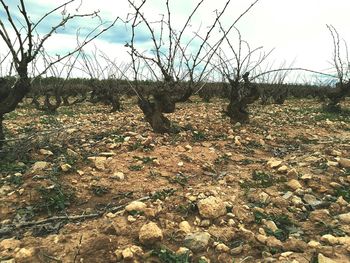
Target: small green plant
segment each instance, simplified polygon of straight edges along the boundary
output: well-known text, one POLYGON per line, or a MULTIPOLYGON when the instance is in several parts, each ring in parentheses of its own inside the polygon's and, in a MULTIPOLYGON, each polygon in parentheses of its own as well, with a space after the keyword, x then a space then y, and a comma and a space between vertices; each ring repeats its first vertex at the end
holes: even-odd
POLYGON ((277 183, 284 182, 287 180, 283 177, 275 177, 270 174, 266 173, 262 171, 253 171, 252 176, 252 180, 254 181, 249 180, 245 180, 239 184, 241 187, 248 190, 251 188, 266 188, 274 185, 277 183))
POLYGON ((70 205, 71 202, 74 198, 74 193, 71 188, 65 187, 58 183, 56 183, 48 187, 44 187, 42 186, 36 189, 40 196, 40 199, 38 203, 35 207, 35 210, 40 211, 46 210, 48 214, 52 214, 54 212, 58 212, 63 210, 70 205))
POLYGON ((344 200, 347 200, 345 201, 350 202, 350 186, 343 186, 341 187, 336 189, 334 193, 336 197, 338 197, 342 196, 344 200))
POLYGON ((185 187, 188 183, 188 178, 182 173, 180 172, 176 174, 175 177, 169 179, 169 182, 174 183, 176 183, 182 186, 183 187, 185 187))
POLYGON ((69 107, 62 107, 59 109, 59 113, 63 115, 65 115, 69 117, 73 117, 76 114, 74 110, 73 110, 69 107))
POLYGON ((190 263, 189 258, 189 252, 188 252, 181 254, 177 254, 169 249, 165 248, 160 248, 162 249, 154 250, 151 252, 152 256, 158 257, 161 262, 166 263, 190 263))
POLYGON ((166 188, 168 189, 164 189, 160 191, 157 191, 149 197, 153 200, 158 200, 156 199, 163 200, 167 197, 172 196, 176 191, 176 189, 170 188, 166 188))
POLYGON ((248 165, 254 163, 254 160, 248 159, 242 159, 240 162, 240 164, 244 165, 248 165))
POLYGON ((192 136, 193 140, 198 142, 199 141, 205 141, 206 139, 206 134, 204 132, 198 131, 192 131, 192 136))
POLYGON ((0 161, 0 170, 2 175, 4 175, 16 173, 24 173, 28 168, 27 166, 23 165, 21 165, 15 162, 11 162, 10 160, 6 160, 3 162, 4 161, 0 161))
POLYGON ((141 171, 143 168, 143 166, 139 165, 131 165, 128 167, 130 171, 141 171))
POLYGON ((12 176, 10 176, 7 178, 6 179, 7 182, 14 185, 19 186, 23 184, 23 180, 22 176, 10 175, 12 176))
POLYGON ((188 201, 188 202, 184 204, 180 204, 176 207, 176 211, 180 213, 186 217, 191 214, 198 212, 198 208, 196 202, 190 201, 188 201))
POLYGON ((51 115, 46 115, 48 116, 44 116, 40 119, 40 123, 42 124, 49 125, 57 125, 61 123, 55 118, 55 117, 51 115))
POLYGON ((149 156, 144 157, 134 156, 133 158, 137 160, 142 161, 143 164, 149 164, 153 162, 153 160, 158 159, 155 157, 147 157, 149 156))
POLYGON ((263 219, 270 220, 274 222, 278 228, 276 231, 272 231, 271 229, 267 228, 265 228, 266 233, 269 235, 274 236, 278 239, 282 241, 286 241, 289 236, 289 234, 296 230, 294 223, 289 219, 288 215, 271 215, 263 213, 258 211, 254 211, 254 214, 255 222, 259 224, 261 223, 263 219))
POLYGON ((222 164, 227 165, 229 163, 230 159, 231 158, 227 155, 225 154, 221 156, 219 156, 214 160, 214 164, 219 165, 224 165, 222 164))
POLYGON ((140 142, 142 141, 136 141, 136 142, 130 145, 129 145, 128 149, 129 147, 129 151, 135 151, 139 149, 142 149, 143 147, 142 143, 140 142))
POLYGON ((91 191, 92 191, 94 195, 99 196, 99 197, 104 195, 108 193, 109 193, 109 189, 107 187, 94 185, 92 186, 91 187, 91 191))
POLYGON ((341 226, 337 225, 329 225, 323 222, 319 222, 316 224, 320 227, 321 231, 320 235, 322 236, 323 235, 330 234, 334 236, 340 237, 344 237, 346 234, 343 230, 339 228, 341 226))
POLYGON ((261 148, 262 146, 260 143, 254 140, 249 141, 246 145, 247 147, 252 148, 261 148))
POLYGON ((111 136, 113 141, 117 143, 123 143, 125 139, 125 136, 117 134, 112 134, 111 136))

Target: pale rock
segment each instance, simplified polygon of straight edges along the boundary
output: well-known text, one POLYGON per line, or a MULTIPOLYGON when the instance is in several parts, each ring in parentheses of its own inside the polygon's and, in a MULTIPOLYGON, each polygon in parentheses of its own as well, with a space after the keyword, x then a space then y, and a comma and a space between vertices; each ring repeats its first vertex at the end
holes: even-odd
POLYGON ((25 248, 21 248, 16 254, 16 259, 27 259, 27 260, 32 257, 33 257, 34 253, 34 248, 28 248, 30 249, 25 248))
POLYGON ((219 198, 211 196, 205 199, 200 200, 198 203, 199 214, 204 218, 213 219, 217 218, 226 214, 226 207, 223 201, 219 198))
POLYGON ((75 128, 69 128, 71 129, 67 129, 67 133, 70 134, 74 133, 75 132, 79 130, 75 128))
POLYGON ((296 169, 294 168, 292 169, 287 172, 287 176, 295 179, 296 178, 298 177, 298 173, 296 169))
POLYGON ((137 220, 134 216, 130 215, 127 217, 127 221, 131 223, 138 221, 137 220))
POLYGON ((128 212, 136 211, 140 212, 144 212, 147 207, 148 206, 144 203, 139 201, 134 201, 132 202, 125 207, 125 210, 128 212))
POLYGON ((15 259, 14 258, 10 258, 12 259, 2 260, 0 262, 3 263, 16 263, 15 259))
POLYGON ((331 187, 335 188, 335 189, 343 187, 342 186, 342 185, 336 182, 331 182, 330 185, 331 187))
POLYGON ((142 248, 140 246, 132 245, 130 248, 134 255, 140 256, 144 253, 142 248))
POLYGON ((297 206, 300 205, 304 204, 301 198, 297 196, 293 196, 291 200, 292 203, 297 206))
POLYGON ((263 244, 265 244, 267 241, 267 236, 260 234, 256 235, 257 242, 258 241, 263 244))
POLYGON ((312 211, 309 216, 309 220, 315 222, 328 222, 331 217, 329 211, 326 209, 318 209, 313 211, 312 211))
POLYGON ((290 199, 293 195, 294 194, 290 191, 287 191, 282 197, 282 198, 287 200, 290 199))
POLYGON ((267 140, 273 140, 273 137, 270 135, 268 135, 264 138, 267 140))
POLYGON ((203 263, 211 263, 210 259, 206 258, 205 256, 201 256, 200 258, 200 262, 203 263))
POLYGON ((329 167, 337 167, 339 163, 335 161, 329 161, 328 159, 327 164, 329 167))
POLYGON ((109 218, 115 218, 116 216, 117 215, 111 212, 110 212, 106 214, 106 217, 109 218))
POLYGON ((321 238, 321 241, 326 242, 332 245, 340 244, 339 243, 339 242, 338 238, 330 234, 325 234, 327 235, 323 235, 321 238))
POLYGON ((12 191, 12 188, 10 186, 6 185, 5 185, 1 187, 0 188, 0 196, 4 196, 8 194, 8 193, 12 191))
POLYGON ((105 165, 107 158, 108 157, 88 157, 89 160, 92 161, 96 169, 101 170, 105 170, 105 165))
POLYGON ((339 220, 344 223, 349 224, 350 224, 350 213, 346 213, 344 214, 340 214, 339 216, 339 220))
POLYGON ((278 160, 274 159, 276 158, 271 158, 267 163, 267 165, 271 168, 275 168, 279 167, 282 163, 282 161, 278 160))
POLYGON ((236 225, 235 221, 231 218, 229 219, 227 224, 229 225, 227 226, 231 226, 231 227, 236 225))
POLYGON ((192 146, 188 145, 186 145, 185 148, 186 150, 191 151, 192 150, 192 146))
POLYGON ((116 256, 116 260, 119 261, 121 261, 123 258, 122 250, 118 249, 114 251, 114 255, 116 256))
POLYGON ((263 192, 262 192, 260 193, 259 194, 259 201, 263 203, 268 203, 270 201, 270 197, 267 193, 263 192))
POLYGON ((243 251, 243 246, 241 245, 239 246, 234 248, 230 250, 230 254, 233 255, 237 255, 242 253, 243 251))
POLYGON ((339 162, 338 160, 339 165, 343 168, 350 168, 350 159, 344 158, 339 158, 339 162))
POLYGON ((188 248, 195 252, 202 251, 206 250, 206 249, 208 246, 210 238, 210 234, 206 232, 196 232, 198 233, 187 234, 184 240, 184 245, 188 248))
POLYGON ((344 199, 341 195, 340 198, 339 196, 336 202, 338 204, 342 206, 347 206, 349 203, 345 200, 344 199))
POLYGON ((187 233, 185 234, 191 233, 191 227, 188 221, 182 221, 181 223, 180 221, 179 228, 182 232, 187 233))
POLYGON ((335 261, 327 257, 320 253, 318 255, 318 263, 337 263, 337 261, 335 261))
POLYGON ((177 165, 181 167, 184 165, 184 164, 181 160, 177 165))
POLYGON ((215 249, 217 252, 226 253, 230 251, 230 248, 226 245, 222 243, 218 244, 215 248, 215 249))
POLYGON ((188 248, 184 247, 180 247, 176 252, 177 256, 178 255, 190 254, 191 252, 188 248))
POLYGON ((330 153, 330 155, 337 157, 337 156, 341 156, 342 154, 343 153, 337 150, 332 150, 330 153))
POLYGON ((288 171, 288 167, 285 165, 283 165, 276 170, 281 173, 286 173, 288 171))
POLYGON ((314 177, 310 174, 303 174, 300 178, 300 179, 305 181, 310 180, 314 177))
POLYGON ((306 194, 305 194, 303 198, 306 203, 312 206, 317 206, 321 204, 322 202, 318 200, 317 199, 314 195, 306 194))
POLYGON ((39 152, 41 155, 51 156, 54 155, 51 151, 44 149, 40 149, 39 152))
POLYGON ((32 170, 35 171, 40 171, 48 169, 50 167, 50 163, 49 162, 39 161, 37 163, 36 161, 32 167, 32 170))
POLYGON ((241 138, 240 136, 235 136, 234 139, 234 144, 238 146, 241 146, 241 140, 240 142, 241 138))
POLYGON ((72 150, 68 148, 66 151, 69 156, 72 157, 78 157, 79 155, 79 154, 72 150))
POLYGON ((133 252, 132 252, 131 248, 127 248, 123 250, 122 253, 123 259, 127 260, 131 260, 134 256, 133 252))
POLYGON ((81 170, 77 170, 77 173, 81 176, 85 174, 85 172, 81 170))
POLYGON ((269 236, 268 238, 267 236, 266 244, 267 246, 275 248, 281 248, 283 247, 283 243, 275 237, 273 236, 269 236))
POLYGON ((274 232, 277 230, 278 230, 278 228, 274 222, 275 221, 270 220, 266 220, 262 222, 264 223, 264 225, 268 228, 274 232))
POLYGON ((149 223, 145 224, 141 227, 141 228, 139 232, 139 239, 142 244, 146 245, 150 245, 163 240, 163 235, 162 230, 158 227, 156 223, 152 222, 149 223))
POLYGON ((322 245, 320 243, 314 240, 312 240, 308 242, 308 246, 311 248, 318 248, 322 245))
POLYGON ((113 174, 113 178, 114 178, 119 181, 123 181, 125 178, 125 176, 123 172, 116 172, 113 174))
POLYGON ((205 227, 209 227, 211 223, 209 219, 205 219, 201 221, 200 226, 205 227))
POLYGON ((19 248, 21 242, 19 240, 13 239, 5 239, 1 241, 0 242, 0 251, 13 251, 18 248, 19 248))
POLYGON ((61 166, 61 170, 64 172, 68 172, 72 167, 71 165, 67 164, 62 164, 61 166))
POLYGON ((281 253, 281 256, 286 258, 287 257, 291 256, 294 252, 290 251, 285 252, 281 253))
POLYGON ((295 191, 296 190, 302 188, 302 186, 298 180, 294 179, 290 180, 287 184, 287 186, 291 188, 291 189, 295 191))

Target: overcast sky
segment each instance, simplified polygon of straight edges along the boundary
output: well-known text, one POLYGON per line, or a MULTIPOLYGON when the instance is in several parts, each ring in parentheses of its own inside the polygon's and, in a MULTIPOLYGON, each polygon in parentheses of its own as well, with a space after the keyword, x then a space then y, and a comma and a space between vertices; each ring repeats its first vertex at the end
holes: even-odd
MULTIPOLYGON (((260 0, 237 24, 243 39, 248 41, 251 47, 263 46, 265 50, 275 49, 270 58, 271 64, 274 60, 276 66, 284 61, 289 64, 294 60, 294 67, 301 67, 324 72, 331 67, 333 47, 332 38, 326 26, 328 24, 333 25, 344 40, 350 42, 350 21, 349 16, 350 0, 260 0)), ((118 58, 123 61, 128 59, 127 50, 124 46, 130 39, 130 32, 122 23, 118 23, 113 29, 103 35, 95 44, 100 49, 112 58, 118 58)), ((111 21, 119 16, 125 20, 128 13, 133 12, 126 0, 84 0, 79 11, 86 12, 99 10, 101 18, 106 21, 111 21)), ((90 18, 71 23, 63 30, 59 31, 57 35, 47 42, 46 50, 58 53, 66 51, 76 44, 76 28, 80 26, 82 33, 96 24, 90 18)), ((191 23, 192 27, 187 32, 190 38, 193 31, 199 28, 204 31, 215 19, 214 10, 222 8, 227 0, 206 0, 191 23)), ((179 27, 183 25, 191 11, 198 4, 197 0, 170 0, 174 26, 179 27)), ((30 18, 34 22, 46 12, 64 1, 58 0, 25 0, 30 18)), ((225 25, 231 24, 253 1, 249 0, 232 0, 222 20, 225 25)), ((142 10, 151 21, 159 19, 160 15, 165 13, 165 0, 148 0, 142 10)), ((39 29, 39 33, 44 34, 61 18, 59 13, 47 18, 39 29)), ((136 40, 140 47, 146 49, 151 40, 148 33, 140 29, 136 40)), ((16 10, 17 0, 5 0, 17 18, 21 16, 16 10)), ((2 20, 6 19, 3 7, 0 6, 0 16, 2 20)), ((72 10, 80 5, 80 0, 72 5, 72 10)), ((2 53, 4 45, 1 40, 0 47, 2 53)), ((231 38, 237 38, 237 34, 232 34, 231 38)))

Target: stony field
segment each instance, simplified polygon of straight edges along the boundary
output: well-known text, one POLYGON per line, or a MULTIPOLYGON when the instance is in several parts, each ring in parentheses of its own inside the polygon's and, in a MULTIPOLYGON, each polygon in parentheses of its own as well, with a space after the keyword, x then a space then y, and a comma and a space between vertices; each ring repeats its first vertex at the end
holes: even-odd
POLYGON ((101 263, 108 262, 161 262, 174 263, 197 262, 286 262, 301 263, 350 262, 350 101, 345 102, 341 113, 327 113, 322 110, 320 102, 313 100, 287 100, 284 105, 254 105, 250 107, 251 121, 245 125, 232 125, 221 111, 227 102, 217 99, 210 103, 204 103, 194 96, 192 102, 178 104, 176 113, 169 115, 179 133, 162 135, 153 133, 133 101, 125 99, 122 112, 109 113, 109 106, 86 104, 58 108, 58 114, 46 115, 26 105, 8 115, 5 124, 8 141, 0 157, 0 263, 43 262, 101 263))

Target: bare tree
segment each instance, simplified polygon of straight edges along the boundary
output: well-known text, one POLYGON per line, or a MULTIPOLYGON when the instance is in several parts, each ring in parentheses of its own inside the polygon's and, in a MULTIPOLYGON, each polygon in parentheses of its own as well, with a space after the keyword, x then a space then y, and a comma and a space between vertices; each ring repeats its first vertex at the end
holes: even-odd
POLYGON ((31 84, 34 78, 30 78, 29 70, 32 65, 39 56, 48 40, 60 29, 69 25, 69 22, 75 19, 86 18, 94 18, 99 22, 97 27, 93 29, 84 37, 83 41, 80 42, 68 52, 60 55, 54 60, 49 62, 36 77, 44 74, 54 65, 62 61, 80 51, 82 47, 86 45, 110 28, 115 24, 118 18, 105 27, 97 12, 80 14, 78 11, 82 1, 70 0, 60 5, 43 15, 34 23, 27 12, 24 0, 19 0, 18 8, 19 14, 14 10, 10 9, 5 0, 0 0, 0 3, 7 16, 7 22, 0 18, 0 37, 4 42, 12 57, 13 67, 16 73, 16 80, 12 87, 5 92, 1 92, 0 103, 0 148, 4 143, 3 123, 4 115, 14 110, 25 95, 29 92, 31 84), (56 24, 52 25, 45 35, 40 35, 37 31, 38 27, 45 22, 47 22, 47 18, 56 13, 61 13, 62 19, 56 24), (72 6, 73 2, 78 4, 77 13, 72 14, 68 12, 68 7, 72 6))
MULTIPOLYGON (((226 11, 231 1, 228 0, 221 9, 216 11, 217 16, 214 16, 205 33, 202 33, 198 30, 188 35, 188 31, 193 18, 198 12, 205 0, 199 1, 187 18, 183 26, 179 29, 174 27, 173 16, 170 6, 170 0, 165 1, 167 12, 162 15, 158 21, 152 21, 142 12, 147 0, 143 0, 137 5, 135 1, 128 0, 134 12, 130 18, 132 35, 130 42, 125 45, 131 50, 129 51, 133 63, 134 77, 134 89, 139 98, 138 103, 145 116, 146 121, 149 122, 154 131, 160 133, 171 132, 171 121, 163 114, 174 112, 176 103, 186 101, 192 94, 195 89, 199 90, 214 67, 210 63, 226 36, 213 39, 214 31, 218 26, 219 21, 226 11), (151 97, 145 96, 141 91, 139 83, 140 76, 138 72, 140 65, 145 65, 154 77, 156 86, 152 92, 151 97), (142 26, 149 32, 151 38, 152 46, 151 50, 140 51, 136 44, 137 29, 142 26), (156 31, 155 26, 158 26, 159 31, 156 31), (197 43, 193 43, 196 39, 197 43)), ((234 21, 227 33, 230 31, 234 24, 242 18, 258 0, 257 0, 234 21)))
POLYGON ((117 59, 112 59, 106 54, 99 50, 95 46, 95 50, 89 54, 83 51, 82 57, 81 70, 90 77, 89 85, 92 89, 90 100, 90 102, 96 103, 97 102, 101 102, 112 105, 111 112, 120 111, 122 110, 121 106, 120 97, 123 91, 123 88, 121 84, 121 80, 125 78, 126 74, 125 73, 130 67, 130 63, 118 62, 117 63, 117 59))
POLYGON ((250 81, 250 75, 255 75, 260 69, 261 64, 265 61, 267 57, 271 54, 272 50, 268 52, 262 52, 262 47, 259 47, 252 49, 247 41, 243 40, 240 31, 236 28, 237 38, 237 42, 236 46, 227 33, 227 31, 220 22, 220 30, 224 33, 228 51, 224 52, 222 49, 218 52, 218 56, 221 62, 217 68, 222 72, 228 82, 229 88, 229 103, 226 110, 227 115, 233 123, 239 122, 244 123, 249 121, 249 114, 247 110, 248 105, 259 99, 259 93, 258 86, 250 81))
POLYGON ((350 95, 350 64, 348 51, 348 47, 346 41, 341 39, 338 32, 333 25, 327 25, 328 30, 329 30, 332 37, 333 43, 333 53, 332 62, 333 66, 336 71, 338 82, 336 83, 336 87, 331 89, 327 92, 327 96, 330 101, 326 108, 331 111, 336 111, 340 110, 340 103, 345 97, 350 95))

